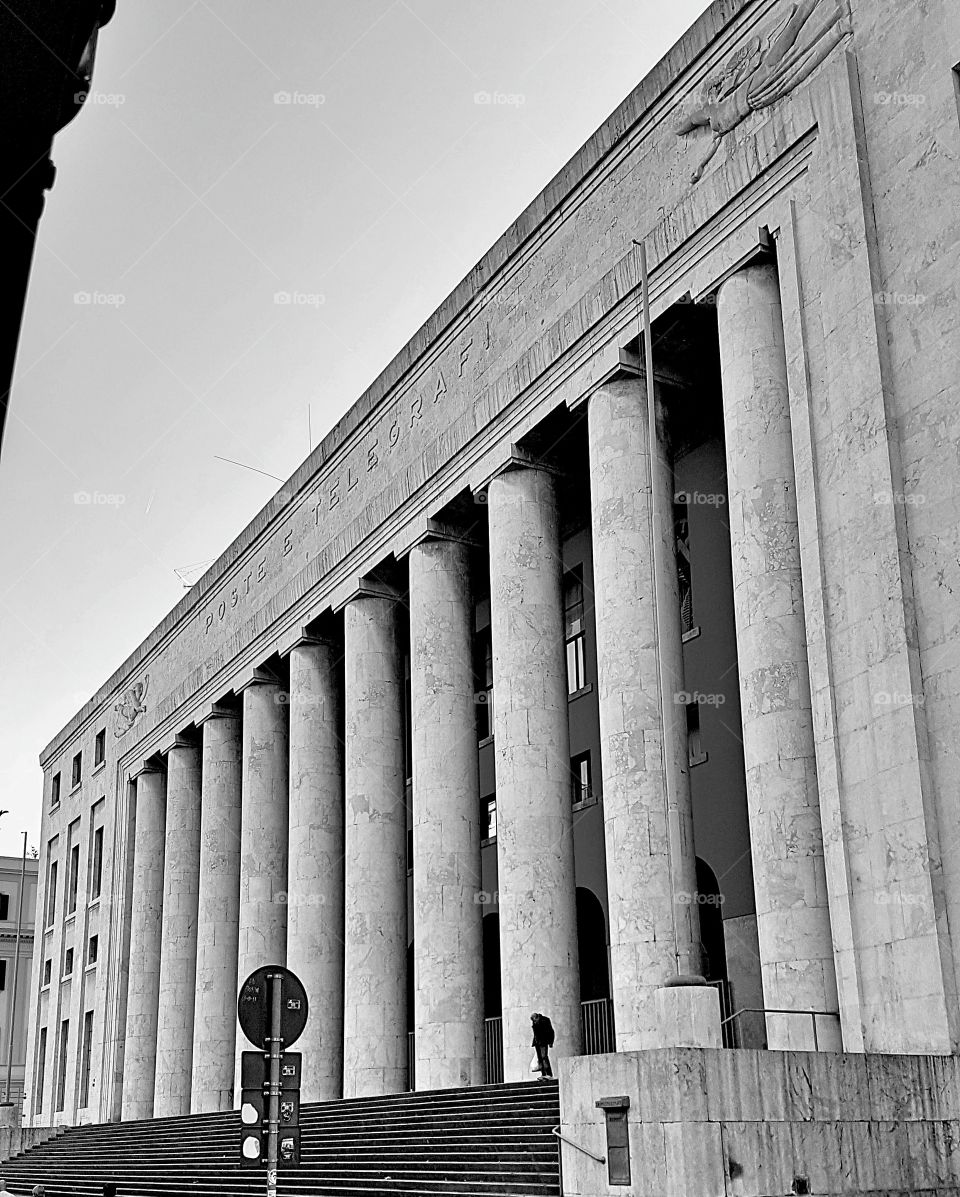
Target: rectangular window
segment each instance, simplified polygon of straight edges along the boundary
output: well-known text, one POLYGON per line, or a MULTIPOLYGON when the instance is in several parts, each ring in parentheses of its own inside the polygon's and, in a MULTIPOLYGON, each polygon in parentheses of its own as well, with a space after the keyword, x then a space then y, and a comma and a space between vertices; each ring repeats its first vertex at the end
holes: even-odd
POLYGON ((584 590, 582 565, 567 572, 564 579, 564 610, 566 653, 568 694, 575 694, 586 686, 584 590))
POLYGON ((0 960, 0 991, 4 991, 6 987, 6 978, 7 960, 0 960))
POLYGON ((65 951, 63 974, 64 978, 72 976, 74 963, 74 948, 70 948, 65 951))
POLYGON ((694 624, 690 546, 689 510, 687 496, 681 492, 674 499, 674 510, 675 543, 681 620, 681 630, 684 634, 693 630, 694 624))
POLYGON ((98 935, 93 935, 89 938, 87 961, 88 965, 92 965, 97 963, 98 957, 99 939, 98 935))
POLYGON ((43 986, 49 986, 52 976, 52 959, 48 959, 44 961, 43 972, 43 986))
POLYGON ((80 785, 82 778, 82 751, 76 754, 73 758, 72 764, 71 781, 72 788, 74 788, 80 785))
POLYGON ((485 829, 484 838, 490 840, 495 839, 497 834, 497 805, 495 796, 491 796, 486 800, 485 819, 485 829))
POLYGON ((39 1035, 36 1071, 36 1080, 34 1100, 34 1108, 36 1115, 42 1112, 45 1075, 47 1036, 47 1028, 41 1028, 39 1035))
MULTIPOLYGON (((78 887, 80 855, 80 844, 74 844, 71 850, 70 859, 68 885, 68 900, 67 913, 72 914, 76 911, 78 887)), ((76 832, 79 834, 79 824, 76 832)))
POLYGON ((699 713, 699 703, 694 701, 687 704, 686 709, 687 718, 688 762, 691 767, 705 762, 708 758, 706 753, 703 749, 699 713))
POLYGON ((477 636, 475 643, 475 661, 477 720, 478 737, 481 741, 492 737, 494 729, 493 720, 493 662, 491 633, 488 627, 477 636))
POLYGON ((51 790, 50 803, 51 807, 55 807, 59 805, 60 801, 61 781, 61 773, 58 772, 52 776, 51 785, 51 790))
POLYGON ((574 804, 588 802, 592 797, 592 784, 591 755, 588 751, 571 759, 571 767, 573 790, 573 800, 574 804))
POLYGON ((54 860, 49 863, 46 917, 46 923, 47 927, 53 926, 56 916, 58 869, 58 862, 54 860))
POLYGON ((94 768, 104 763, 105 759, 106 729, 101 729, 96 735, 95 739, 94 758, 94 768))
POLYGON ((9 895, 4 893, 0 895, 0 921, 7 921, 9 918, 9 895))
POLYGON ((62 1020, 60 1031, 60 1038, 57 1065, 56 1086, 56 1097, 55 1112, 63 1112, 65 1104, 66 1081, 69 1035, 69 1020, 62 1020))
POLYGON ((102 885, 103 843, 103 828, 99 827, 94 831, 92 854, 90 890, 90 899, 94 900, 100 897, 102 885))
POLYGON ((87 1011, 84 1016, 81 1061, 81 1079, 79 1101, 79 1108, 86 1108, 89 1103, 89 1097, 93 1031, 93 1011, 87 1011))

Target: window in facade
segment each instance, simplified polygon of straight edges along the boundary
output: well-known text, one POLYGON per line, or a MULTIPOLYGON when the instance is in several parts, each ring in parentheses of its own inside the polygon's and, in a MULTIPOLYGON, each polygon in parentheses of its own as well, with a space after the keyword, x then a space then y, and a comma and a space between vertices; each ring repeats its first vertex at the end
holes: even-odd
POLYGON ((674 522, 676 538, 675 542, 679 589, 679 597, 681 617, 681 632, 686 633, 692 631, 694 626, 691 561, 690 556, 690 536, 688 503, 686 495, 680 494, 674 500, 674 522))
POLYGON ((687 721, 688 753, 688 762, 691 767, 704 763, 708 759, 707 754, 703 749, 699 713, 699 705, 696 701, 686 705, 687 721))
POLYGON ((475 664, 476 686, 477 725, 478 737, 481 741, 492 737, 494 731, 493 716, 493 661, 491 632, 488 628, 478 634, 475 644, 476 659, 475 664))
POLYGON ((6 987, 6 978, 7 960, 0 960, 0 991, 4 991, 6 987))
POLYGON ((491 796, 486 800, 485 809, 485 825, 483 838, 489 840, 495 839, 497 834, 497 805, 495 796, 491 796))
MULTIPOLYGON (((80 853, 80 845, 75 843, 71 849, 70 858, 68 884, 68 897, 67 914, 72 914, 76 911, 78 888, 80 853)), ((79 835, 79 824, 75 833, 79 835)))
POLYGON ((55 1112, 63 1112, 65 1104, 66 1078, 69 1037, 69 1019, 62 1021, 61 1025, 57 1065, 56 1086, 56 1095, 55 1112))
POLYGON ((37 1115, 42 1112, 46 1060, 47 1028, 41 1028, 39 1034, 36 1070, 36 1080, 34 1102, 34 1110, 37 1115))
POLYGON ((0 921, 7 921, 9 918, 9 895, 4 893, 0 895, 0 921))
POLYGON ((46 914, 46 923, 48 927, 53 926, 56 916, 58 870, 58 863, 55 859, 49 862, 46 914))
POLYGON ((566 572, 564 580, 564 608, 567 678, 568 694, 575 694, 586 686, 586 673, 584 591, 582 565, 566 572))
POLYGON ((103 828, 99 827, 95 830, 93 838, 90 885, 90 901, 100 898, 102 885, 103 847, 103 828))
POLYGON ((72 976, 74 964, 74 948, 70 948, 65 951, 64 961, 63 976, 66 977, 72 976))
POLYGON ((575 805, 589 802, 593 798, 592 781, 591 754, 586 752, 571 759, 571 767, 573 791, 573 801, 575 805))
POLYGON ((61 781, 61 773, 58 772, 53 775, 51 782, 51 790, 50 803, 51 807, 55 807, 59 805, 60 801, 61 781))
POLYGON ((52 959, 48 959, 44 961, 43 972, 43 986, 49 986, 52 976, 52 959))
POLYGON ((96 735, 95 739, 94 756, 94 766, 95 768, 105 762, 106 729, 101 729, 96 735))
POLYGON ((73 758, 72 764, 71 781, 72 788, 74 788, 80 785, 82 778, 82 751, 76 754, 73 758))
POLYGON ((87 960, 88 965, 96 964, 98 959, 99 938, 96 934, 89 937, 87 960))
POLYGON ((81 1056, 81 1078, 78 1108, 86 1108, 89 1103, 89 1098, 93 1031, 93 1011, 87 1011, 84 1016, 81 1056))

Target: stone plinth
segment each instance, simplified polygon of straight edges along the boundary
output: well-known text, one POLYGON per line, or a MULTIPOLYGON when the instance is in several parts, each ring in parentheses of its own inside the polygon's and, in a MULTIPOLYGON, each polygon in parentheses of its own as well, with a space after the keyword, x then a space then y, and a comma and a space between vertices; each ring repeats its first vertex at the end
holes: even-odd
POLYGON ((716 987, 704 984, 677 984, 659 988, 656 992, 654 1004, 657 1016, 658 1033, 661 1037, 660 1047, 720 1048, 722 1043, 719 994, 716 987))
POLYGON ((160 983, 161 932, 164 887, 165 776, 161 770, 146 769, 136 778, 136 804, 131 925, 122 1103, 123 1121, 153 1117, 160 983))
POLYGON ((475 688, 472 654, 472 610, 469 573, 469 546, 449 540, 430 540, 415 547, 410 554, 411 698, 413 741, 414 998, 417 1089, 431 1089, 484 1083, 485 1077, 482 921, 480 855, 480 815, 475 688))
MULTIPOLYGON (((757 265, 736 274, 721 287, 718 306, 734 596, 746 776, 764 1003, 770 1009, 836 1011, 838 1001, 827 896, 807 658, 795 481, 783 326, 777 273, 774 265, 757 265)), ((797 1046, 795 1024, 773 1015, 766 1020, 769 1047, 797 1046)))
POLYGON ((488 494, 494 697, 495 760, 497 784, 497 850, 500 923, 504 1080, 529 1079, 532 1033, 530 1018, 535 1011, 550 1016, 556 1032, 556 1055, 576 1055, 581 1049, 578 959, 564 633, 561 590, 561 561, 554 479, 547 471, 534 468, 509 469, 491 481, 488 494))
POLYGON ((346 798, 345 843, 344 1088, 345 1098, 403 1091, 407 1083, 407 997, 406 820, 401 667, 397 636, 396 602, 393 598, 370 594, 354 599, 345 608, 345 776, 346 798))
POLYGON ((655 603, 650 495, 649 430, 643 382, 631 379, 606 385, 591 397, 588 412, 597 648, 598 704, 601 742, 612 983, 619 1046, 625 1049, 658 1046, 662 1042, 654 996, 659 986, 679 971, 699 970, 694 892, 696 885, 685 728, 676 717, 686 709, 673 699, 683 691, 683 668, 673 529, 672 468, 668 457, 657 462, 661 592, 659 620, 655 603), (665 751, 657 653, 658 627, 673 720, 665 751))
POLYGON ((154 1117, 189 1115, 191 1088, 199 906, 202 766, 200 742, 179 739, 167 754, 166 823, 160 987, 161 1000, 158 1025, 154 1117))
POLYGON ((343 1031, 344 871, 344 792, 337 649, 329 643, 305 642, 292 648, 289 659, 290 671, 289 733, 290 737, 290 785, 287 914, 287 963, 305 985, 312 1013, 297 1048, 311 1064, 302 1077, 302 1101, 334 1101, 342 1096, 343 1031))
POLYGON ((192 1114, 233 1109, 234 1061, 236 1042, 240 870, 241 756, 240 717, 234 712, 216 712, 202 723, 202 773, 199 919, 191 1106, 192 1114))

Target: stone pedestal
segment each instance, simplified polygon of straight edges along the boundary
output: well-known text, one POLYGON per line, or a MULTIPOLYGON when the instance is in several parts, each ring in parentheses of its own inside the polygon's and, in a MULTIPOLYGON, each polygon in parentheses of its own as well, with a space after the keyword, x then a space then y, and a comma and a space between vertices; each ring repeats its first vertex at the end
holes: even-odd
POLYGON ((199 917, 191 1104, 192 1114, 233 1109, 234 1061, 237 1036, 237 979, 240 873, 241 751, 240 718, 236 712, 215 712, 202 723, 202 773, 199 917))
POLYGON ((655 993, 654 1003, 661 1042, 657 1046, 665 1048, 722 1048, 722 1036, 719 994, 716 987, 704 984, 679 984, 658 988, 655 993))
POLYGON ((507 1082, 529 1079, 532 1034, 531 1013, 544 1012, 554 1022, 557 1056, 577 1055, 581 1049, 578 958, 565 655, 561 586, 561 560, 554 480, 544 469, 511 468, 491 481, 488 494, 494 694, 495 761, 497 782, 497 848, 501 952, 504 1078, 507 1082))
POLYGON ((201 795, 201 751, 199 741, 179 739, 167 754, 166 829, 164 860, 164 888, 160 974, 161 1001, 158 1022, 154 1117, 170 1117, 190 1114, 200 873, 201 795))
POLYGON ((414 547, 410 555, 411 698, 413 742, 414 1007, 415 1011, 416 1087, 422 1090, 485 1083, 482 915, 480 857, 480 816, 475 689, 472 655, 472 609, 469 579, 469 546, 451 540, 433 539, 414 547))
POLYGON ((121 1116, 125 1122, 153 1117, 160 982, 161 932, 164 884, 165 777, 161 771, 147 768, 137 777, 131 926, 121 1116))
POLYGON ((287 963, 305 985, 312 1013, 297 1048, 311 1062, 302 1079, 301 1098, 306 1102, 337 1100, 342 1096, 343 1039, 344 861, 344 792, 337 649, 332 644, 307 641, 295 646, 290 653, 290 703, 289 707, 290 785, 287 914, 287 963))
MULTIPOLYGON (((734 595, 746 775, 762 975, 765 1007, 791 1010, 837 1010, 837 995, 826 887, 807 661, 795 482, 781 308, 776 268, 758 264, 735 275, 720 288, 718 307, 734 595)), ((794 1021, 769 1017, 767 1029, 770 1048, 795 1046, 794 1021)))
POLYGON ((407 1084, 407 998, 406 819, 401 668, 398 644, 396 602, 392 597, 367 593, 351 601, 345 609, 345 785, 346 789, 345 862, 344 1098, 404 1091, 407 1084))
POLYGON ((699 970, 699 937, 695 901, 696 878, 687 754, 680 619, 673 524, 672 465, 664 442, 657 462, 660 610, 655 605, 650 497, 649 429, 643 380, 614 381, 591 396, 588 411, 598 682, 612 979, 619 1051, 658 1046, 662 1040, 654 996, 659 986, 678 973, 699 970), (657 656, 658 633, 671 722, 664 738, 657 656))

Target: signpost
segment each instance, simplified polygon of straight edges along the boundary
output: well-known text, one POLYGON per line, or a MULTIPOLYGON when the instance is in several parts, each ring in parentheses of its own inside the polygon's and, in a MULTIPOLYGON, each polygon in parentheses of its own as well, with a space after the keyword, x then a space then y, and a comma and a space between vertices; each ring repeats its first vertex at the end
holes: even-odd
POLYGON ((308 1001, 303 985, 291 971, 281 966, 267 966, 254 972, 242 985, 238 1000, 238 1016, 241 1029, 249 1040, 260 1047, 259 1051, 243 1052, 241 1057, 242 1123, 241 1155, 244 1163, 255 1165, 265 1163, 267 1170, 267 1197, 276 1197, 278 1165, 297 1166, 300 1160, 299 1097, 302 1058, 300 1054, 285 1052, 302 1034, 308 1017, 308 1001))

